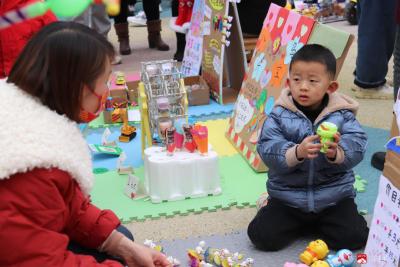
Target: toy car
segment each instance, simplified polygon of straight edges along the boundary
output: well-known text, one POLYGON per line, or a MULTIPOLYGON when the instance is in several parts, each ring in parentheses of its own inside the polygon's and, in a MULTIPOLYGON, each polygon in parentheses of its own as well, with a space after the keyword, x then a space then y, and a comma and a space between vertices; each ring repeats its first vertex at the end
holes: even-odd
POLYGON ((125 82, 125 77, 123 73, 122 72, 118 72, 117 74, 116 72, 116 85, 124 85, 126 81, 125 82))

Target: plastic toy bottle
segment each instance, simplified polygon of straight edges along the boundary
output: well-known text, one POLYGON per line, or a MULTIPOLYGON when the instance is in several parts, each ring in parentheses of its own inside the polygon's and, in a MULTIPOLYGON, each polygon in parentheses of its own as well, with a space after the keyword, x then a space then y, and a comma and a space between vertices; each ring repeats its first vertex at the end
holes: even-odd
POLYGON ((329 141, 334 141, 334 136, 337 132, 338 129, 336 125, 330 122, 322 122, 324 123, 320 124, 317 130, 317 133, 320 137, 322 146, 320 152, 325 153, 326 153, 328 149, 328 145, 326 143, 329 141))
POLYGON ((183 146, 184 139, 184 135, 183 126, 185 124, 185 120, 183 119, 178 119, 174 121, 174 126, 176 129, 174 136, 176 147, 176 149, 181 150, 183 146))
POLYGON ((346 249, 342 249, 337 252, 336 255, 328 255, 326 261, 329 265, 329 267, 352 267, 355 261, 354 255, 353 254, 350 250, 346 249))
POLYGON ((183 125, 184 137, 184 145, 185 149, 186 149, 191 153, 193 153, 194 152, 196 148, 196 144, 194 141, 193 136, 191 132, 192 130, 192 126, 188 124, 184 124, 186 125, 183 125))
POLYGON ((176 146, 175 143, 174 137, 176 130, 174 127, 169 127, 171 128, 166 129, 165 134, 165 142, 167 150, 167 155, 172 156, 175 151, 176 146))
POLYGON ((329 251, 328 247, 324 241, 319 239, 314 241, 310 242, 305 251, 299 255, 299 257, 300 261, 308 265, 310 265, 314 262, 321 259, 325 258, 329 251))

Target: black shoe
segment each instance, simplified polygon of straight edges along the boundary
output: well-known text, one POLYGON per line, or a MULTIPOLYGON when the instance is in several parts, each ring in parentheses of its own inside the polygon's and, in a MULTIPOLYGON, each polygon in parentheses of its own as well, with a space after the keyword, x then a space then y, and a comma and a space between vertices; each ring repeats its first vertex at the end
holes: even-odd
POLYGON ((179 62, 182 62, 184 56, 184 52, 180 51, 177 51, 174 55, 173 59, 179 62))
POLYGON ((375 152, 372 157, 371 160, 371 165, 375 168, 381 171, 383 170, 385 161, 386 152, 375 152))

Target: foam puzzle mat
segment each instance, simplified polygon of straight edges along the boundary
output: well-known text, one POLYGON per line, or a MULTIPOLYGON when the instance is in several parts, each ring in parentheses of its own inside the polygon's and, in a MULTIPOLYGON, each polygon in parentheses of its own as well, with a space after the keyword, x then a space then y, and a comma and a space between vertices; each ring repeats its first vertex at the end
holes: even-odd
MULTIPOLYGON (((91 194, 93 203, 104 209, 110 209, 114 211, 121 220, 125 223, 135 220, 140 221, 147 218, 156 219, 162 216, 169 217, 177 215, 186 215, 190 213, 200 213, 204 211, 212 212, 219 208, 226 209, 234 205, 239 207, 248 206, 254 206, 257 199, 260 194, 265 191, 266 173, 255 173, 247 164, 240 155, 236 155, 229 157, 220 157, 219 160, 222 194, 215 196, 211 196, 200 198, 187 199, 179 201, 164 202, 157 204, 153 204, 148 198, 133 200, 123 194, 124 189, 127 182, 127 175, 120 175, 115 171, 111 171, 94 175, 96 179, 94 188, 91 194)), ((142 179, 144 176, 144 168, 135 169, 135 175, 142 179)))
MULTIPOLYGON (((149 200, 132 200, 122 194, 128 177, 119 175, 115 172, 117 157, 98 154, 93 155, 93 166, 96 173, 96 182, 92 195, 94 203, 100 207, 113 209, 124 223, 134 220, 143 220, 147 218, 157 219, 161 216, 171 217, 178 214, 199 213, 205 211, 214 211, 219 208, 228 208, 234 205, 239 207, 254 206, 259 195, 264 192, 267 175, 263 173, 255 173, 225 137, 225 133, 228 123, 228 118, 214 120, 198 121, 209 128, 209 141, 219 156, 219 160, 222 188, 222 195, 156 204, 152 204, 149 200)), ((358 192, 356 200, 360 210, 371 212, 375 201, 380 172, 371 167, 370 158, 374 152, 383 150, 385 142, 389 135, 388 131, 369 127, 364 127, 369 137, 369 141, 366 154, 363 161, 353 169, 358 175, 355 184, 358 192)), ((141 158, 140 128, 138 128, 136 138, 129 143, 117 143, 127 153, 127 160, 123 164, 135 167, 135 175, 143 179, 143 162, 141 158)), ((95 129, 81 126, 88 143, 100 143, 104 128, 95 129)), ((118 140, 119 131, 118 126, 113 125, 110 129, 112 133, 109 140, 118 140)))

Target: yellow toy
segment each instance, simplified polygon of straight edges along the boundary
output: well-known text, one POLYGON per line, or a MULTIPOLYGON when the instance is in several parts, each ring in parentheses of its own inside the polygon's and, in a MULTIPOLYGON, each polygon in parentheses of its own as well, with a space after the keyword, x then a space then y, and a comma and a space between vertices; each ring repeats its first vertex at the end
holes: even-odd
POLYGON ((116 75, 116 80, 115 84, 118 85, 124 85, 126 83, 125 78, 125 77, 124 73, 120 72, 117 72, 116 75))
POLYGON ((113 115, 118 116, 120 117, 123 123, 123 124, 121 128, 121 134, 119 137, 119 141, 122 142, 130 142, 135 136, 136 138, 136 127, 132 126, 131 127, 128 123, 128 119, 127 110, 126 108, 118 108, 113 111, 113 115))
POLYGON ((315 261, 311 266, 312 267, 330 267, 330 266, 327 262, 319 260, 315 261))
POLYGON ((306 249, 303 253, 301 253, 299 257, 300 261, 308 265, 310 265, 314 262, 321 259, 325 258, 329 251, 327 244, 322 240, 319 239, 314 241, 310 242, 306 249))

